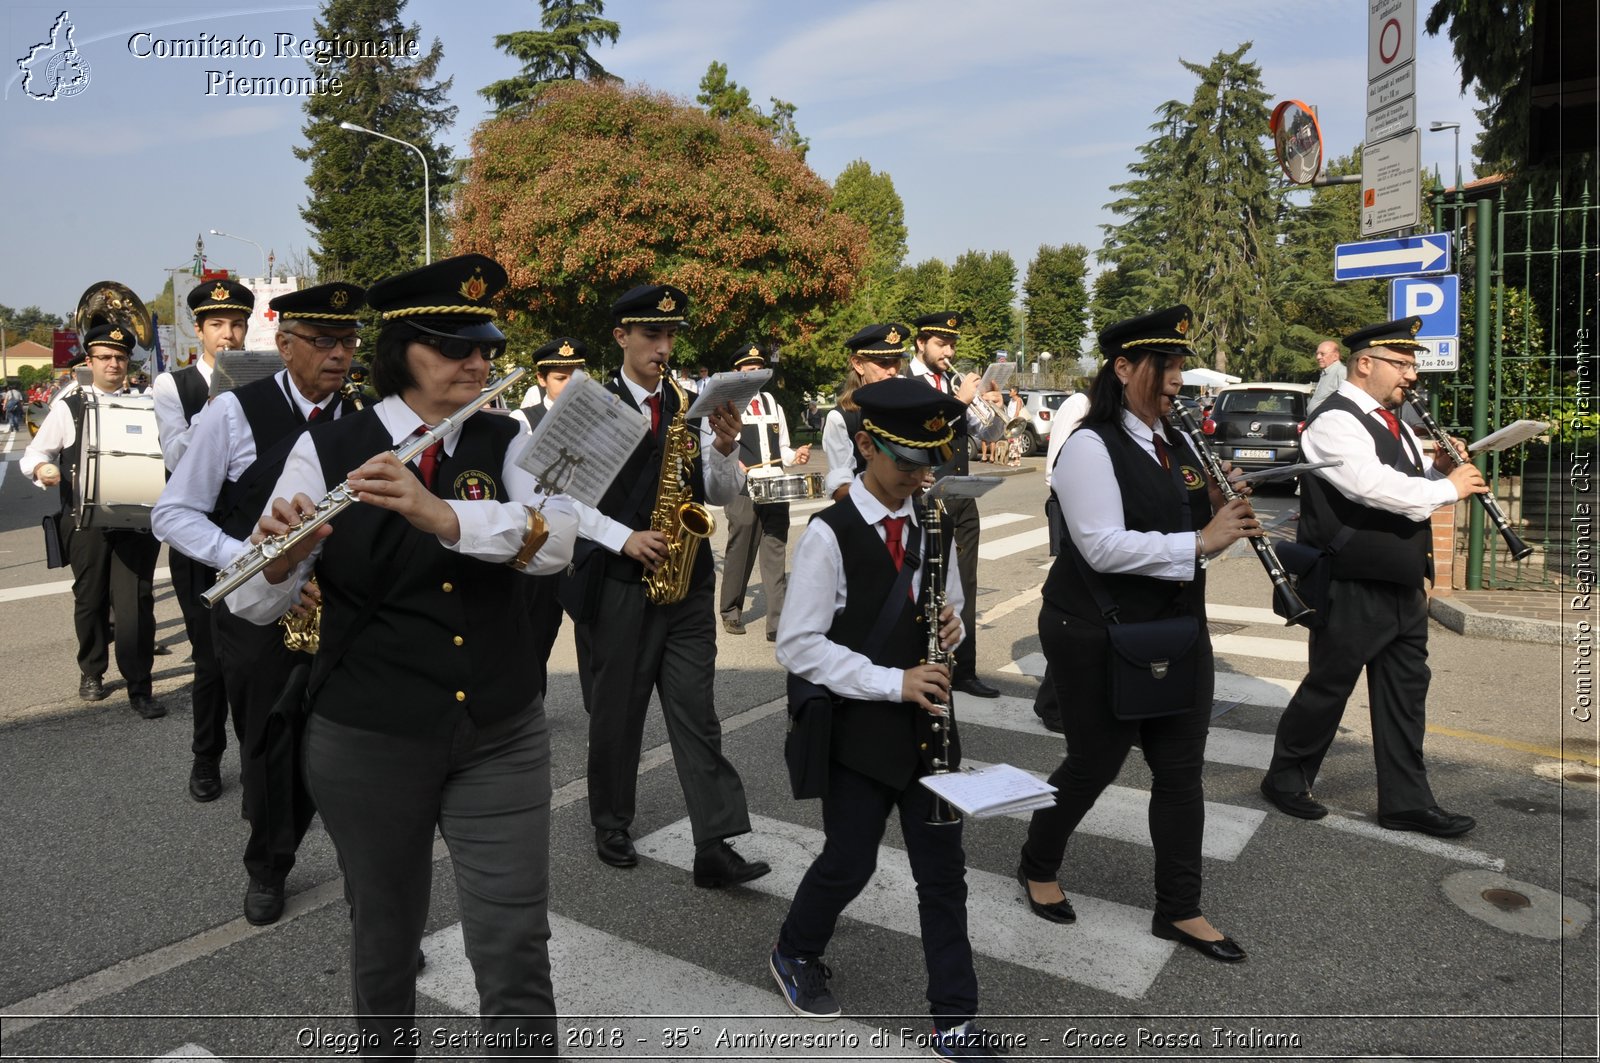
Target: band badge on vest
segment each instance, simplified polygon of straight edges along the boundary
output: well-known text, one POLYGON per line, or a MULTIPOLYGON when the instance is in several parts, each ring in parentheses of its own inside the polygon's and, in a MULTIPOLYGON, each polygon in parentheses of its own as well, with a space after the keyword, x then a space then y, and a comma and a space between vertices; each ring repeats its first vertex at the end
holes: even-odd
POLYGON ((467 470, 456 477, 453 486, 454 495, 458 500, 477 501, 496 501, 497 491, 495 480, 486 472, 479 470, 467 470))
POLYGON ((1205 485, 1205 481, 1198 469, 1185 465, 1180 467, 1183 484, 1186 490, 1197 490, 1205 485))

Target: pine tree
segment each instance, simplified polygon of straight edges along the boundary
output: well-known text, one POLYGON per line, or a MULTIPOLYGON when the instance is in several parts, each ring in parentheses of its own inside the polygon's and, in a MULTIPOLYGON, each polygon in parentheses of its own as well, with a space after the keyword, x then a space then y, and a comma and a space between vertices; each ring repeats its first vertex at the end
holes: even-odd
POLYGON ((715 117, 724 120, 745 120, 766 132, 777 146, 794 151, 804 160, 809 148, 809 140, 799 134, 795 121, 796 105, 774 97, 770 98, 773 113, 767 114, 751 103, 749 91, 730 79, 728 65, 713 59, 701 80, 696 100, 715 117))
POLYGON ((619 82, 590 52, 602 42, 616 43, 620 33, 619 23, 603 18, 605 0, 540 0, 542 30, 524 30, 495 36, 495 45, 524 64, 520 75, 492 83, 479 92, 493 103, 497 114, 526 105, 536 99, 546 85, 563 81, 582 80, 601 82, 619 82))
POLYGON ((1088 295, 1086 284, 1088 249, 1080 244, 1065 244, 1057 247, 1042 244, 1029 266, 1023 285, 1024 349, 1030 356, 1047 351, 1059 358, 1070 359, 1078 354, 1087 331, 1088 295))
MULTIPOLYGON (((341 79, 343 94, 310 96, 304 105, 306 146, 293 149, 297 159, 309 160, 308 199, 300 214, 314 232, 318 247, 310 253, 321 281, 346 280, 363 285, 422 262, 424 251, 424 172, 415 152, 405 146, 360 132, 341 129, 340 122, 348 121, 416 145, 425 158, 430 179, 427 209, 433 215, 450 190, 451 154, 434 139, 454 121, 456 108, 445 103, 451 82, 434 80, 443 55, 438 39, 420 58, 334 58, 330 66, 314 68, 341 79)), ((418 27, 400 22, 405 0, 328 0, 315 27, 315 37, 365 41, 418 36, 418 27)))
POLYGON ((1097 332, 1113 322, 1178 302, 1183 289, 1168 248, 1175 238, 1172 228, 1183 198, 1178 172, 1181 165, 1181 103, 1169 100, 1158 108, 1158 120, 1148 128, 1157 135, 1139 148, 1141 159, 1128 167, 1134 178, 1111 188, 1123 195, 1105 207, 1128 220, 1102 226, 1105 238, 1097 259, 1106 267, 1096 280, 1092 305, 1092 325, 1097 332))

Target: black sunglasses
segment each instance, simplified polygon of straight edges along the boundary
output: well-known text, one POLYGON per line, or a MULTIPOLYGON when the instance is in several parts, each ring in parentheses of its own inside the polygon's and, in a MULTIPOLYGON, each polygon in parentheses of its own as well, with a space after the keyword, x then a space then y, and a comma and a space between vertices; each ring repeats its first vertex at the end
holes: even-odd
POLYGON ((503 355, 507 346, 507 341, 503 339, 493 341, 455 337, 443 337, 423 334, 415 337, 413 341, 429 347, 444 357, 451 360, 464 360, 479 351, 485 359, 491 361, 503 355))

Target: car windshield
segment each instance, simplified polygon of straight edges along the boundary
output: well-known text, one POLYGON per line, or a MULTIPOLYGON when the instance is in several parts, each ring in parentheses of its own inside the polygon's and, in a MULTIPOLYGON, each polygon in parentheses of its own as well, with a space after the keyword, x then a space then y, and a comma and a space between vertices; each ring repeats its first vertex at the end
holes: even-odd
POLYGON ((1296 394, 1287 392, 1256 391, 1226 392, 1219 397, 1216 413, 1244 413, 1260 415, 1277 415, 1296 416, 1296 394))

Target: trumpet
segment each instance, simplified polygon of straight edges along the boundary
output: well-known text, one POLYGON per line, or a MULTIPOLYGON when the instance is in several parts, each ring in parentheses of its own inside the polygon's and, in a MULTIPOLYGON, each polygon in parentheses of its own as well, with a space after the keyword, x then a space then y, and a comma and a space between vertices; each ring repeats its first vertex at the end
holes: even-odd
MULTIPOLYGON (((1278 614, 1288 618, 1287 624, 1308 623, 1316 612, 1303 600, 1290 581, 1287 573, 1268 539, 1264 535, 1248 539, 1273 584, 1273 592, 1278 614)), ((1220 460, 1210 446, 1190 410, 1175 403, 1169 423, 1186 437, 1227 501, 1232 502, 1241 496, 1228 481, 1220 460)))
MULTIPOLYGON (((286 534, 266 538, 241 554, 219 573, 216 583, 200 594, 203 601, 209 608, 233 592, 267 567, 276 559, 357 500, 348 481, 343 481, 317 502, 314 513, 286 534)), ((492 383, 477 396, 443 419, 424 435, 409 438, 392 452, 401 463, 406 463, 454 431, 473 414, 496 398, 527 371, 524 367, 516 367, 505 376, 492 383)))
MULTIPOLYGON (((1475 496, 1483 506, 1486 513, 1503 538, 1512 558, 1521 562, 1534 552, 1533 548, 1524 542, 1513 528, 1491 493, 1483 493, 1475 496)), ((1458 467, 1468 463, 1457 450, 1453 441, 1431 415, 1426 404, 1420 395, 1409 389, 1405 393, 1406 400, 1417 414, 1421 422, 1440 448, 1447 453, 1458 467)))
MULTIPOLYGON (((923 663, 950 666, 952 655, 940 645, 940 617, 946 603, 945 558, 941 541, 943 506, 942 500, 929 498, 923 505, 921 517, 926 544, 925 575, 927 583, 923 597, 923 621, 926 631, 926 648, 923 663)), ((955 723, 953 690, 942 707, 944 715, 933 718, 931 726, 939 745, 938 754, 932 758, 933 774, 945 774, 951 771, 951 732, 955 723)), ((962 815, 943 798, 936 796, 928 824, 933 825, 950 825, 960 821, 962 815)))

